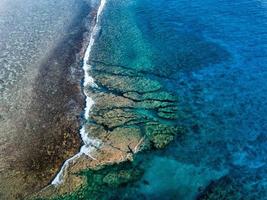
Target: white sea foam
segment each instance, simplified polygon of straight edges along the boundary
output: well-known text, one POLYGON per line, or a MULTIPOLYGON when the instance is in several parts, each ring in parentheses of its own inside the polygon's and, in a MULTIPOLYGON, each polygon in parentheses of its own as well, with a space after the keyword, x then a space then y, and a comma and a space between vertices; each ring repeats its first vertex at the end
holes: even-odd
MULTIPOLYGON (((83 62, 84 78, 83 86, 85 95, 86 97, 86 103, 84 111, 84 117, 86 120, 88 119, 90 110, 94 103, 93 99, 89 97, 86 93, 85 88, 88 86, 92 86, 97 87, 97 86, 94 82, 94 78, 89 75, 89 71, 91 67, 89 64, 89 60, 91 51, 95 41, 95 39, 98 33, 99 27, 99 19, 102 13, 106 3, 106 0, 101 0, 97 13, 96 17, 96 21, 94 26, 91 32, 90 37, 89 43, 85 53, 83 62)), ((80 135, 83 142, 83 146, 80 149, 79 153, 78 153, 69 159, 65 161, 59 172, 51 183, 51 184, 56 186, 64 182, 63 178, 69 166, 69 165, 82 155, 86 155, 90 157, 91 159, 95 159, 91 154, 92 151, 101 144, 101 141, 97 139, 93 139, 89 137, 85 130, 85 126, 83 126, 80 130, 80 135)))

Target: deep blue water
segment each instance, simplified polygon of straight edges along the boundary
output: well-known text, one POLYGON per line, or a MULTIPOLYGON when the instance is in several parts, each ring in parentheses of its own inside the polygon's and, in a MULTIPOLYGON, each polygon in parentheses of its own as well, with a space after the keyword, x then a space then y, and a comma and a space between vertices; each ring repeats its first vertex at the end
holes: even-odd
MULTIPOLYGON (((133 14, 138 30, 132 38, 135 39, 140 31, 144 45, 136 45, 139 50, 131 53, 128 61, 123 60, 124 64, 134 65, 129 60, 139 59, 145 60, 137 54, 146 46, 150 46, 146 52, 148 58, 153 71, 170 78, 161 80, 165 85, 167 90, 175 91, 180 97, 181 124, 186 125, 188 132, 183 138, 179 138, 165 150, 150 156, 143 179, 132 187, 135 194, 150 199, 195 199, 211 182, 223 177, 230 177, 239 187, 239 199, 267 199, 267 59, 267 0, 193 0, 189 1, 183 0, 139 0, 127 7, 133 14)), ((141 66, 145 66, 143 60, 141 66)))

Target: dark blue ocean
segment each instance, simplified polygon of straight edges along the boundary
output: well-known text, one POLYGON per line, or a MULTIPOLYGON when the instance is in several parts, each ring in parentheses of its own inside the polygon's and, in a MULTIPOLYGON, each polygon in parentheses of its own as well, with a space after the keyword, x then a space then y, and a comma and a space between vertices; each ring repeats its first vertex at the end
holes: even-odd
MULTIPOLYGON (((134 68, 142 67, 146 70, 159 74, 161 78, 155 77, 163 83, 166 89, 176 93, 180 97, 179 104, 181 117, 178 123, 186 127, 186 134, 179 138, 164 150, 150 154, 145 169, 145 174, 141 180, 128 188, 138 199, 177 199, 181 200, 200 199, 267 199, 267 0, 159 0, 155 1, 147 0, 136 1, 111 1, 107 6, 107 10, 103 17, 108 15, 115 16, 108 19, 114 21, 115 30, 120 30, 124 33, 112 39, 121 50, 114 50, 112 59, 115 63, 134 68)), ((105 19, 103 19, 103 29, 105 26, 105 19)))

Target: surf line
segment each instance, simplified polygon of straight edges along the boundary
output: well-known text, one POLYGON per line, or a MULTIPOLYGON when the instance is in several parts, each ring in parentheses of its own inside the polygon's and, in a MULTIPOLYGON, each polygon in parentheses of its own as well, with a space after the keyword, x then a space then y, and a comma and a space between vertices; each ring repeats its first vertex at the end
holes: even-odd
MULTIPOLYGON (((89 114, 89 112, 94 103, 93 99, 88 96, 85 91, 85 87, 89 85, 93 86, 97 86, 95 85, 93 77, 90 76, 88 72, 89 71, 91 67, 88 62, 89 62, 90 54, 93 46, 95 42, 95 39, 98 33, 99 29, 99 23, 100 17, 104 9, 106 2, 106 0, 101 0, 97 13, 96 18, 95 24, 91 32, 88 46, 85 52, 83 63, 84 78, 83 87, 83 91, 85 95, 86 99, 85 98, 86 104, 84 110, 84 117, 87 121, 88 120, 89 114)), ((74 161, 82 155, 86 155, 90 157, 92 159, 96 159, 92 157, 90 153, 94 150, 95 150, 95 147, 100 145, 102 141, 95 139, 93 139, 89 137, 85 130, 85 126, 84 124, 80 130, 80 135, 83 142, 83 146, 80 149, 79 153, 78 153, 72 157, 65 161, 60 170, 53 180, 52 180, 51 184, 56 186, 61 184, 64 180, 64 174, 66 173, 70 163, 74 161)))

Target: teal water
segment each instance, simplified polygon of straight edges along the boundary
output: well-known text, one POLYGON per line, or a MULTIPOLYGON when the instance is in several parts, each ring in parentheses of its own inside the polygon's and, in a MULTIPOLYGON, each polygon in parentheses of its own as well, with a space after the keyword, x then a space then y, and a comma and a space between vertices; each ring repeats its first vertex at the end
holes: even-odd
POLYGON ((205 1, 197 0, 188 1, 182 0, 166 0, 150 1, 146 0, 128 1, 110 0, 107 6, 101 23, 102 27, 96 47, 94 58, 108 64, 118 65, 147 72, 148 76, 160 81, 164 85, 166 90, 174 92, 180 97, 179 102, 181 116, 177 123, 184 125, 187 131, 186 135, 178 138, 165 150, 149 154, 144 165, 144 175, 141 180, 122 189, 122 194, 131 194, 125 199, 258 199, 267 199, 267 168, 266 164, 267 140, 267 84, 267 1, 241 0, 236 1, 224 0, 209 0, 205 1))

